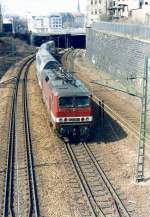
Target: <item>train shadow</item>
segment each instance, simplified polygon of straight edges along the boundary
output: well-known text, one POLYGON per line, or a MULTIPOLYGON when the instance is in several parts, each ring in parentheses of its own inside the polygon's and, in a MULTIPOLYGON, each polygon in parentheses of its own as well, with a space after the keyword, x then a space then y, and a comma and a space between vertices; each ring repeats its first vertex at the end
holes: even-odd
POLYGON ((108 143, 118 141, 123 139, 127 137, 128 134, 125 131, 120 124, 116 121, 106 112, 98 105, 94 102, 93 103, 94 119, 93 128, 91 133, 92 137, 91 142, 101 142, 108 143))

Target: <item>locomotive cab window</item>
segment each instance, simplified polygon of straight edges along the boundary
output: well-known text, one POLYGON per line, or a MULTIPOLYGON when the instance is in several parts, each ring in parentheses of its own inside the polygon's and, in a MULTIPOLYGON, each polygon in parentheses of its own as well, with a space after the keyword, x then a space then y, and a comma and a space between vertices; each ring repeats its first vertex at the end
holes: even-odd
POLYGON ((89 106, 89 97, 87 96, 77 96, 79 97, 75 97, 75 102, 77 107, 84 107, 89 106))
POLYGON ((73 97, 60 97, 59 100, 59 107, 73 107, 74 105, 73 101, 73 97))
POLYGON ((89 97, 87 96, 78 96, 74 97, 60 97, 59 100, 59 107, 85 107, 89 106, 89 97))

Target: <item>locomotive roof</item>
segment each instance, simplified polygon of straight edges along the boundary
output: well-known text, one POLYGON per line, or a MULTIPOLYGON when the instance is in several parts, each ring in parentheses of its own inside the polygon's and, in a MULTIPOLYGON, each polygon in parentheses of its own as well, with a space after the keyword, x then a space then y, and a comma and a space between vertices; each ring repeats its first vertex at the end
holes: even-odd
POLYGON ((88 90, 82 85, 79 85, 79 86, 69 83, 62 84, 62 81, 59 82, 54 84, 54 82, 51 82, 50 87, 52 83, 52 87, 54 94, 54 95, 59 96, 75 96, 73 95, 80 96, 89 96, 90 94, 88 90))
POLYGON ((77 80, 75 80, 72 76, 72 80, 71 78, 66 79, 63 75, 61 77, 61 73, 59 74, 60 76, 55 76, 57 75, 53 72, 48 70, 45 70, 48 72, 46 73, 49 78, 48 84, 51 89, 53 90, 54 94, 54 95, 59 96, 89 96, 90 94, 90 93, 83 83, 81 81, 77 80))

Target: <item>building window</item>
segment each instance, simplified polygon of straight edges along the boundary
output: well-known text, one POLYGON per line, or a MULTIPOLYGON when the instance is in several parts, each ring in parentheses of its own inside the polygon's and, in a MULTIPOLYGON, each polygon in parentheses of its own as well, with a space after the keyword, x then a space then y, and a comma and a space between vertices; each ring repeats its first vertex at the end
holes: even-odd
POLYGON ((101 9, 99 9, 99 14, 101 14, 101 9))
POLYGON ((51 25, 51 28, 61 28, 62 26, 62 21, 61 17, 51 17, 50 21, 51 25))
POLYGON ((97 14, 97 9, 95 9, 95 14, 97 14))
POLYGON ((93 5, 93 0, 91 0, 91 4, 93 5))
POLYGON ((93 15, 93 11, 91 11, 92 16, 93 15))
POLYGON ((97 4, 97 0, 95 0, 95 4, 97 4))
POLYGON ((101 0, 99 0, 99 4, 101 4, 101 0))
POLYGON ((148 2, 145 2, 145 5, 148 5, 148 2))

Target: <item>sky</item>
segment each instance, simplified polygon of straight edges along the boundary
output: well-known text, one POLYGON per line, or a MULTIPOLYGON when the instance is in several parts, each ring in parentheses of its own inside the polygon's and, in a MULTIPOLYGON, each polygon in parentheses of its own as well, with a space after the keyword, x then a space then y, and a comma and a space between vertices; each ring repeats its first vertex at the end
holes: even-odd
MULTIPOLYGON (((30 12, 33 14, 45 14, 49 12, 67 12, 65 11, 76 12, 77 10, 77 4, 78 0, 0 0, 0 3, 2 3, 4 10, 2 10, 8 13, 14 13, 19 15, 23 15, 28 13, 30 12)), ((80 0, 80 8, 81 12, 85 12, 86 10, 86 4, 87 0, 80 0)))

